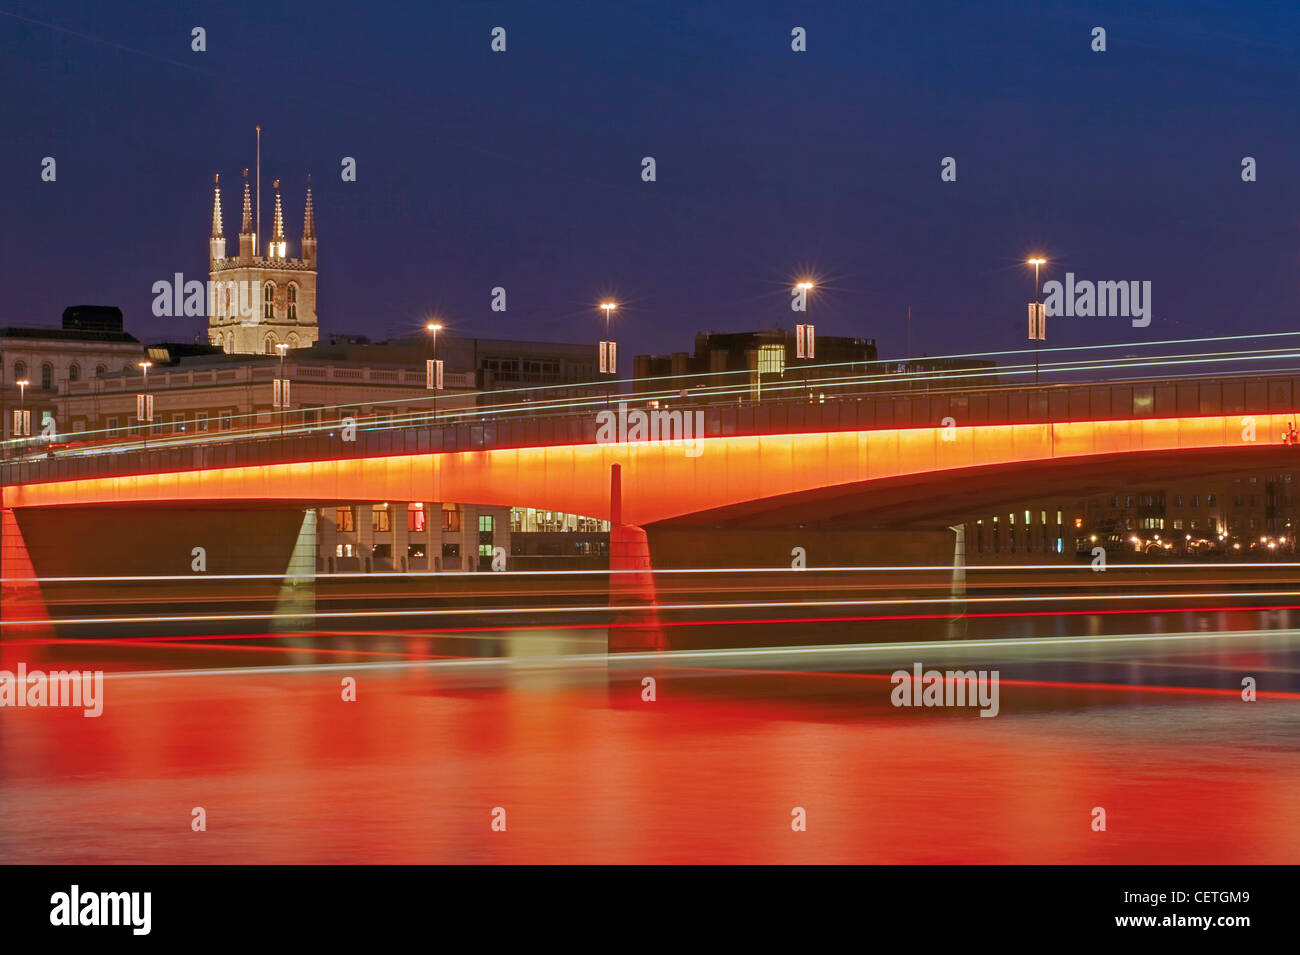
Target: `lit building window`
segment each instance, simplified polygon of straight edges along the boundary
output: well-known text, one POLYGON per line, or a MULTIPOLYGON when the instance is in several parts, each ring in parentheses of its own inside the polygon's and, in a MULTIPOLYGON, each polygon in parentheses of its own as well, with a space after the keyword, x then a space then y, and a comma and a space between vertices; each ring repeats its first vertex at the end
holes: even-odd
POLYGON ((354 509, 350 506, 336 508, 336 528, 340 531, 351 532, 355 532, 355 522, 354 509))
POLYGON ((784 344, 765 344, 760 347, 758 357, 758 373, 782 375, 784 370, 785 350, 784 344))
POLYGON ((296 321, 297 317, 296 305, 297 305, 297 285, 292 283, 288 287, 288 308, 287 313, 289 321, 296 321))
POLYGON ((389 503, 378 503, 373 505, 371 509, 372 525, 372 530, 379 532, 387 532, 391 530, 391 521, 389 503))
POLYGON ((442 531, 454 533, 459 532, 461 528, 460 519, 460 512, 456 504, 443 503, 441 506, 441 523, 442 531))
POLYGON ((426 525, 426 516, 423 503, 408 503, 408 531, 415 532, 424 532, 426 525))
POLYGON ((263 306, 263 319, 269 319, 273 318, 273 306, 274 284, 269 282, 264 285, 263 306))

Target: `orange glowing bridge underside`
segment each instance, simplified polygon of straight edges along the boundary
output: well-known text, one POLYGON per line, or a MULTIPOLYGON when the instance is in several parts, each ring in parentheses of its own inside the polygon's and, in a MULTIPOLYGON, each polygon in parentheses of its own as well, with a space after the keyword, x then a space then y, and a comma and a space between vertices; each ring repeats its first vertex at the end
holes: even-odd
POLYGON ((477 505, 538 507, 608 520, 610 515, 609 476, 612 464, 622 465, 623 521, 643 525, 708 510, 838 486, 984 466, 1004 466, 1099 455, 1251 447, 1247 430, 1252 419, 1259 445, 1277 443, 1293 417, 1292 413, 1142 419, 712 437, 697 441, 567 445, 323 460, 6 486, 1 491, 3 508, 183 502, 445 501, 477 505))

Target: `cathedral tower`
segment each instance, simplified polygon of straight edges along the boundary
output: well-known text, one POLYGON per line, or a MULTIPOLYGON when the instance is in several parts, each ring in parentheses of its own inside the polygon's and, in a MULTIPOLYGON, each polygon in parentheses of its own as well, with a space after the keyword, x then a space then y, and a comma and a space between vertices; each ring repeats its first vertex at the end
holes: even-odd
POLYGON ((319 336, 316 309, 316 256, 317 242, 310 181, 307 185, 301 258, 289 258, 279 180, 275 181, 274 233, 264 255, 257 254, 259 242, 253 222, 248 171, 244 170, 243 204, 238 256, 227 257, 223 226, 219 178, 214 188, 212 227, 209 246, 210 276, 215 292, 210 298, 208 321, 209 342, 232 354, 277 354, 276 345, 283 343, 293 349, 315 344, 319 336))

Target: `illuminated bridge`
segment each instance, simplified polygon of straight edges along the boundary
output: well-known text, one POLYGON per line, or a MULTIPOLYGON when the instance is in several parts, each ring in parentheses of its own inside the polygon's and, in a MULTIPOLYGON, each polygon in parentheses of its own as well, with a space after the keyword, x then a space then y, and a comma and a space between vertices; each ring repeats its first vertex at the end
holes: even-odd
POLYGON ((704 433, 697 443, 659 440, 603 443, 596 412, 493 419, 445 425, 370 426, 363 418, 349 442, 338 424, 251 437, 217 434, 167 445, 96 448, 94 453, 33 456, 0 465, 4 510, 101 505, 245 502, 309 504, 374 500, 439 500, 478 505, 531 506, 644 525, 667 521, 723 522, 756 519, 797 506, 802 512, 874 514, 887 523, 942 516, 944 503, 933 503, 939 487, 973 505, 1022 497, 1027 484, 1062 492, 1083 490, 1118 476, 1146 479, 1286 464, 1300 451, 1282 443, 1300 408, 1300 374, 1077 385, 1018 386, 742 405, 676 406, 701 418, 704 433), (610 474, 616 463, 622 470, 622 515, 611 510, 610 474))
MULTIPOLYGON (((702 527, 756 528, 814 521, 881 527, 940 527, 958 515, 1036 495, 1087 495, 1124 483, 1295 466, 1300 449, 1284 438, 1300 411, 1300 373, 1209 378, 1003 387, 674 407, 703 422, 699 441, 610 441, 597 412, 500 416, 450 424, 357 422, 352 441, 338 422, 310 429, 144 440, 24 456, 1 464, 3 508, 0 512, 0 620, 39 619, 45 608, 33 578, 179 572, 195 539, 216 553, 253 531, 273 577, 315 579, 314 507, 368 501, 447 501, 466 505, 541 508, 611 520, 610 567, 618 571, 651 570, 651 535, 702 527)), ((654 602, 653 580, 641 573, 611 578, 611 600, 654 602)))

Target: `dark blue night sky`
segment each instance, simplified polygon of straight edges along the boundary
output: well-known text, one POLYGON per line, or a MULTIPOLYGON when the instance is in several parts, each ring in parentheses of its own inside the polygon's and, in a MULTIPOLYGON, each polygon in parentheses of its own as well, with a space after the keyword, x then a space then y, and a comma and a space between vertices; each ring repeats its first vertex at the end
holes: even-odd
POLYGON ((92 2, 50 4, 5 0, 0 4, 2 324, 54 324, 68 303, 120 304, 140 338, 191 340, 203 320, 153 318, 151 284, 178 271, 205 279, 212 173, 222 172, 228 237, 238 232, 239 172, 254 163, 254 125, 263 125, 263 233, 270 235, 270 180, 284 179, 290 255, 299 254, 304 176, 312 172, 319 234, 321 329, 381 337, 414 332, 435 312, 454 334, 588 342, 600 337, 597 302, 608 295, 624 303, 616 319, 624 363, 633 352, 689 350, 695 332, 792 325, 787 286, 807 270, 820 279, 809 308, 820 333, 876 337, 885 356, 902 356, 906 307, 914 306, 914 351, 938 354, 1023 347, 1031 251, 1051 257, 1047 278, 1151 280, 1155 320, 1142 330, 1121 319, 1056 319, 1048 346, 1295 329, 1300 285, 1300 122, 1297 114, 1299 7, 1293 3, 715 3, 569 2, 356 4, 92 2), (340 182, 341 157, 357 158, 358 182, 340 182), (956 157, 958 182, 940 182, 941 157, 956 157), (1258 159, 1258 182, 1241 182, 1241 157, 1258 159), (190 52, 191 27, 207 29, 207 53, 190 52), (57 183, 40 181, 41 157, 57 158, 57 183), (492 287, 507 288, 509 311, 490 311, 492 287), (807 28, 808 52, 790 51, 792 27, 807 28), (492 27, 507 29, 507 53, 490 52, 492 27), (658 181, 641 182, 641 157, 656 157, 658 181), (1108 52, 1090 51, 1092 27, 1106 27, 1108 52))

